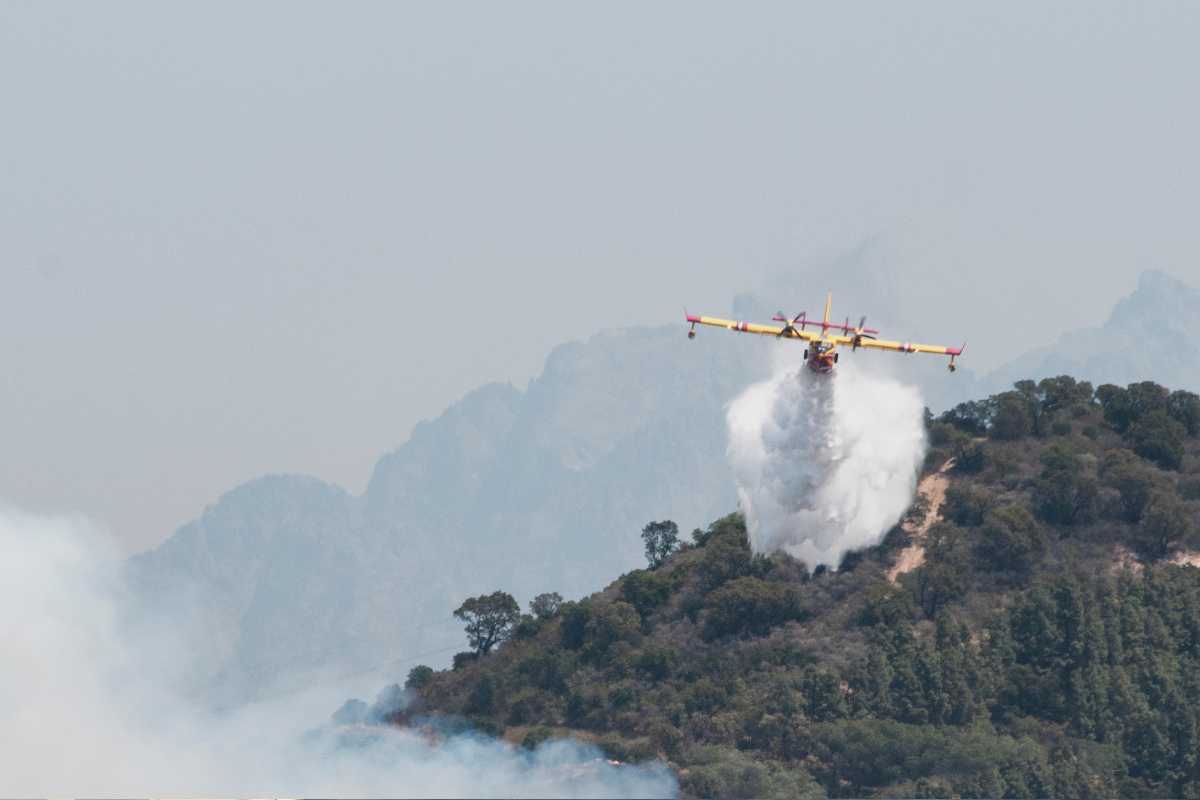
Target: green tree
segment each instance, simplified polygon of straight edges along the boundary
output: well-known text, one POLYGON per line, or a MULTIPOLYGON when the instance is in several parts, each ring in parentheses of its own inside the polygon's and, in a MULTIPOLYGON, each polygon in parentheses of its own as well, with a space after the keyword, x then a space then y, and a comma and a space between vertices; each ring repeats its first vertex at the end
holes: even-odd
POLYGON ((1033 419, 1030 412, 1031 402, 1019 391, 1009 391, 996 396, 996 407, 989 432, 991 438, 1010 441, 1021 439, 1029 435, 1033 428, 1033 419))
POLYGON ((739 524, 726 526, 711 535, 705 544, 704 553, 696 569, 702 591, 709 592, 731 579, 752 573, 753 558, 744 524, 739 517, 739 524))
POLYGON ((492 648, 507 638, 520 617, 520 609, 515 599, 506 592, 498 591, 491 594, 469 598, 452 614, 465 623, 469 643, 477 655, 482 656, 489 654, 492 648))
POLYGON ((537 650, 517 664, 517 672, 533 686, 546 691, 561 692, 566 688, 570 670, 569 660, 559 651, 547 649, 537 650))
POLYGON ((988 453, 983 443, 975 440, 964 434, 959 433, 954 439, 951 445, 951 452, 955 462, 954 470, 969 474, 981 473, 988 463, 988 453))
POLYGON ((551 619, 558 615, 563 599, 559 593, 555 592, 549 592, 537 595, 529 604, 531 613, 540 621, 551 619))
POLYGON ((636 608, 640 616, 645 619, 661 604, 669 597, 671 588, 670 582, 665 576, 645 570, 635 570, 624 578, 621 582, 621 589, 622 597, 636 608))
POLYGON ((1127 521, 1134 522, 1140 521, 1153 491, 1161 482, 1153 469, 1132 452, 1128 450, 1113 450, 1106 454, 1103 469, 1103 481, 1105 485, 1117 490, 1120 496, 1122 515, 1127 521))
POLYGON ((405 684, 405 688, 412 689, 420 689, 429 684, 432 680, 434 676, 434 671, 429 667, 425 665, 416 665, 409 672, 405 684))
POLYGON ((1054 524, 1067 525, 1083 524, 1092 520, 1095 515, 1099 491, 1098 481, 1088 474, 1078 455, 1072 449, 1056 443, 1042 455, 1043 470, 1034 484, 1035 505, 1042 518, 1054 524))
POLYGON ((916 571, 916 599, 928 617, 932 618, 948 603, 962 596, 967 589, 969 565, 967 539, 962 529, 952 523, 941 522, 932 526, 927 534, 925 563, 916 571))
POLYGON ((489 673, 484 673, 469 694, 466 703, 466 710, 470 713, 485 715, 493 711, 498 692, 495 678, 489 673))
POLYGON ((1166 557, 1174 547, 1188 536, 1192 527, 1191 515, 1186 504, 1173 492, 1161 491, 1153 494, 1139 526, 1138 541, 1141 549, 1150 556, 1159 558, 1166 557))
POLYGON ((1171 417, 1164 410, 1155 410, 1138 419, 1130 428, 1128 434, 1137 454, 1156 463, 1164 468, 1176 470, 1180 468, 1185 450, 1185 440, 1187 431, 1184 425, 1171 417))
POLYGON ((859 616, 860 623, 868 626, 881 624, 891 626, 911 621, 916 610, 911 594, 888 582, 882 582, 875 585, 867 592, 865 604, 859 616))
POLYGON ((1038 387, 1036 382, 1032 380, 1021 380, 1014 383, 1014 390, 1025 402, 1032 433, 1040 438, 1043 432, 1044 412, 1038 387))
POLYGON ((1169 394, 1167 389, 1157 384, 1148 381, 1129 385, 1125 390, 1110 384, 1103 385, 1097 389, 1096 395, 1103 408, 1105 420, 1120 432, 1125 433, 1137 422, 1147 415, 1156 411, 1167 411, 1169 394))
POLYGON ((985 515, 980 531, 977 553, 981 567, 990 571, 1009 571, 1027 575, 1045 551, 1044 536, 1039 525, 1024 506, 1010 504, 989 510, 985 515))
POLYGON ((673 648, 656 646, 649 647, 635 659, 635 667, 643 672, 653 680, 662 680, 669 676, 678 659, 678 654, 673 648))
POLYGON ((771 628, 789 621, 801 619, 804 614, 799 595, 795 588, 786 584, 769 582, 753 577, 741 577, 729 582, 709 595, 708 600, 709 609, 705 617, 704 636, 709 639, 736 633, 747 633, 760 636, 768 633, 771 628))
POLYGON ((596 662, 607 655, 610 647, 618 642, 637 643, 641 637, 641 619, 636 609, 628 603, 621 600, 609 603, 598 603, 593 605, 590 616, 585 626, 584 637, 584 657, 596 662))
POLYGON ((1072 409, 1085 408, 1091 404, 1094 392, 1092 384, 1086 381, 1078 381, 1071 376, 1061 375, 1056 377, 1046 378, 1039 382, 1037 388, 1037 397, 1044 415, 1048 418, 1059 412, 1072 409))
POLYGON ((1171 393, 1167 400, 1167 410, 1171 417, 1183 425, 1189 436, 1194 437, 1200 436, 1200 396, 1191 392, 1179 390, 1171 393))
POLYGON ((651 569, 656 569, 679 547, 678 527, 675 522, 668 520, 658 522, 653 521, 644 526, 641 534, 645 547, 645 554, 651 569))
POLYGON ((947 488, 941 512, 945 518, 959 525, 973 527, 982 524, 984 516, 994 501, 993 493, 984 488, 968 482, 954 482, 947 488))
POLYGON ((463 669, 473 663, 477 661, 479 657, 477 653, 473 651, 464 651, 454 654, 452 661, 452 669, 456 671, 463 669))
POLYGON ((809 667, 805 671, 801 679, 801 690, 805 698, 807 716, 814 721, 829 721, 846 716, 845 696, 838 676, 828 671, 809 667))
POLYGON ((987 433, 994 410, 994 403, 990 400, 970 401, 961 403, 950 410, 942 414, 938 421, 951 425, 970 436, 982 436, 987 433))
POLYGON ((1103 384, 1096 389, 1096 397, 1102 408, 1104 419, 1117 430, 1123 433, 1132 423, 1134 419, 1134 410, 1127 390, 1113 384, 1103 384))
POLYGON ((560 611, 562 619, 560 630, 560 637, 562 646, 570 650, 578 650, 583 646, 586 640, 587 625, 591 617, 591 601, 584 600, 580 602, 568 602, 563 604, 560 611))

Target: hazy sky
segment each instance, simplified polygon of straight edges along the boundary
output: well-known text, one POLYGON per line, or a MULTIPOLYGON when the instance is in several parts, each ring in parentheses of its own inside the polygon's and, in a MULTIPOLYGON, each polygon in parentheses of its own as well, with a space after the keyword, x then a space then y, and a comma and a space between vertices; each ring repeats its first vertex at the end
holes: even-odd
MULTIPOLYGON (((377 456, 405 439, 412 425, 485 380, 527 381, 552 346, 603 327, 676 321, 682 307, 724 313, 734 294, 877 237, 913 295, 925 299, 913 338, 971 340, 971 366, 985 370, 1066 330, 1097 323, 1149 266, 1200 283, 1200 109, 1200 4, 665 4, 93 4, 6 3, 0 14, 0 497, 28 508, 83 511, 111 527, 133 548, 159 540, 238 482, 270 471, 306 471, 360 492, 377 456)), ((781 308, 811 307, 823 289, 780 301, 781 308)))

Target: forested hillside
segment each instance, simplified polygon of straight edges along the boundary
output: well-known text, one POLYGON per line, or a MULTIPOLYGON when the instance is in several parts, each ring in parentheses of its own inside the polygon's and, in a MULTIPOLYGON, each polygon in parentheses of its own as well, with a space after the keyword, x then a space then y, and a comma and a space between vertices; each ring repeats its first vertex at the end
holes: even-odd
POLYGON ((907 517, 878 547, 848 556, 838 571, 810 570, 786 554, 752 555, 741 516, 732 514, 676 543, 671 524, 646 527, 648 568, 632 571, 581 602, 560 602, 550 585, 524 615, 505 592, 475 598, 459 608, 473 648, 457 656, 453 670, 412 669, 407 708, 388 719, 400 725, 464 724, 530 747, 552 736, 592 740, 621 762, 664 759, 678 772, 682 793, 698 797, 870 796, 1200 797, 1200 570, 1195 552, 1200 546, 1200 397, 1150 384, 1093 387, 1066 377, 1017 384, 1013 390, 927 419, 930 445, 923 492, 907 517))

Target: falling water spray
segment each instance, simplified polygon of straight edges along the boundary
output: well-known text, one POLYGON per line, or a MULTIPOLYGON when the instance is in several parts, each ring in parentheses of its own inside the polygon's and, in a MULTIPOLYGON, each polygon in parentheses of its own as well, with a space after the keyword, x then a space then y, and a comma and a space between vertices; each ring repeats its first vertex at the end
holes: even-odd
POLYGON ((911 504, 926 448, 922 400, 917 389, 844 362, 834 374, 816 374, 799 363, 779 361, 770 379, 750 386, 730 404, 727 413, 730 458, 753 549, 759 553, 784 551, 814 567, 821 564, 836 568, 846 552, 877 544, 911 504))

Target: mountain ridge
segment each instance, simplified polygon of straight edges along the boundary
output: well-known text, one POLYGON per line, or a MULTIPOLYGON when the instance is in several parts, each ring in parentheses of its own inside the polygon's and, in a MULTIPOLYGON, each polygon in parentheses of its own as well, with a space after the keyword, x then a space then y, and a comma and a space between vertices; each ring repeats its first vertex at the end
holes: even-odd
POLYGON ((1105 322, 1099 326, 1063 333, 1054 344, 1032 350, 999 367, 987 376, 986 383, 991 391, 999 391, 1017 380, 1067 374, 1094 382, 1122 385, 1150 379, 1179 388, 1200 391, 1200 290, 1160 270, 1148 270, 1141 273, 1135 291, 1117 301, 1105 322))
MULTIPOLYGON (((600 331, 585 340, 563 343, 549 352, 543 371, 523 390, 505 382, 490 383, 469 392, 436 418, 417 423, 407 441, 380 457, 361 496, 307 476, 268 476, 237 486, 156 548, 131 558, 128 572, 136 594, 168 621, 172 615, 203 632, 212 645, 196 667, 198 685, 225 684, 224 694, 251 698, 310 659, 313 667, 363 668, 377 663, 382 651, 402 655, 438 648, 455 632, 446 613, 468 596, 501 584, 521 598, 549 588, 573 598, 637 564, 642 554, 637 532, 647 519, 674 518, 691 528, 736 506, 734 484, 726 456, 725 406, 739 391, 768 374, 770 349, 750 337, 707 335, 688 345, 681 325, 600 331)), ((1157 318, 1144 306, 1170 295, 1190 309, 1196 295, 1177 291, 1165 276, 1147 273, 1137 293, 1116 306, 1107 325, 1157 318)), ((943 409, 965 399, 981 382, 966 369, 949 378, 942 363, 903 361, 906 376, 941 392, 943 409)), ((752 294, 734 300, 736 312, 750 317, 763 302, 752 294)), ((844 284, 856 279, 850 267, 836 274, 844 284)), ((901 368, 879 357, 880 369, 901 368)))
POLYGON ((523 594, 551 577, 568 597, 594 587, 602 574, 634 565, 641 554, 637 533, 644 516, 700 517, 736 501, 724 454, 721 408, 763 367, 762 357, 731 337, 713 337, 706 348, 687 348, 680 328, 663 326, 602 333, 554 348, 544 371, 524 390, 496 382, 470 392, 436 418, 419 423, 405 442, 379 459, 362 496, 307 476, 264 476, 236 487, 154 549, 130 558, 127 572, 135 594, 167 624, 171 617, 205 632, 211 647, 195 667, 197 685, 218 688, 223 700, 250 699, 297 670, 297 664, 354 669, 374 665, 382 651, 402 655, 436 648, 452 630, 447 612, 469 594, 498 581, 523 594))

